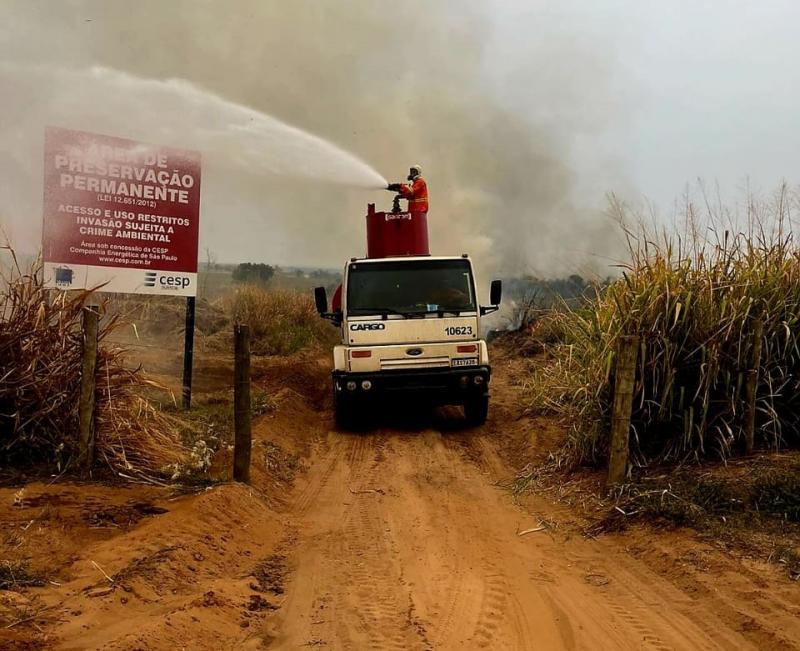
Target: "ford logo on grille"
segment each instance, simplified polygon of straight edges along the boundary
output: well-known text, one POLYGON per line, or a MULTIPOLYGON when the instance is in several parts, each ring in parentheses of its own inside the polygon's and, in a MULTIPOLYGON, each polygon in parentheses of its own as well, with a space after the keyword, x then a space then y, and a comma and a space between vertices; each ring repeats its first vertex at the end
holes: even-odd
POLYGON ((411 348, 406 351, 408 355, 413 356, 418 356, 422 354, 423 350, 420 348, 411 348))

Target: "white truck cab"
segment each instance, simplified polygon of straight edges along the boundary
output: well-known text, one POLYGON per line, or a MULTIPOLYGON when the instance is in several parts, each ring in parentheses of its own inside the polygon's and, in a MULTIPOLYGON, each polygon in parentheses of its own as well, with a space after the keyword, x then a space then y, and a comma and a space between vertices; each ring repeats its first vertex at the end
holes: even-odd
POLYGON ((466 419, 472 424, 482 424, 487 418, 491 374, 486 343, 480 336, 480 317, 497 309, 501 298, 501 282, 492 281, 490 306, 478 305, 472 262, 467 255, 456 257, 414 256, 352 259, 345 264, 340 305, 329 311, 325 288, 316 288, 315 295, 317 309, 322 317, 329 319, 341 329, 341 342, 333 351, 333 386, 337 423, 345 427, 354 425, 367 408, 389 398, 411 396, 419 403, 464 405, 466 419))

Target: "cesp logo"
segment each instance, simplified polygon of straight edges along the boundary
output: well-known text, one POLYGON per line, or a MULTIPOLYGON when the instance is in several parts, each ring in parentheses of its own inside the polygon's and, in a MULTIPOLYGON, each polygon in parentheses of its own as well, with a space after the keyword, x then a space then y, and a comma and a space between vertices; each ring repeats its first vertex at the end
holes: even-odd
POLYGON ((163 275, 159 277, 159 284, 166 289, 184 289, 190 285, 191 281, 190 277, 181 276, 175 276, 163 275))
POLYGON ((184 276, 180 276, 165 274, 159 274, 156 272, 145 272, 145 279, 144 286, 150 288, 154 288, 158 285, 163 290, 173 290, 175 291, 187 288, 191 283, 191 278, 184 276))
POLYGON ((385 330, 385 323, 354 323, 350 325, 350 331, 370 331, 385 330))

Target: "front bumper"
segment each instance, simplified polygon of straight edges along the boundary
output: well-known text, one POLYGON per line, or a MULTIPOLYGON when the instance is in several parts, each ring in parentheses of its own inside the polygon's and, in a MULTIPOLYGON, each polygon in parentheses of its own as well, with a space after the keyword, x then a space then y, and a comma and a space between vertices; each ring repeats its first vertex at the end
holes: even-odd
POLYGON ((332 373, 334 388, 339 399, 351 401, 368 401, 387 398, 408 396, 434 404, 463 404, 473 399, 478 395, 488 395, 488 388, 491 376, 491 368, 487 365, 475 367, 453 368, 440 368, 353 373, 344 371, 336 371, 332 373))

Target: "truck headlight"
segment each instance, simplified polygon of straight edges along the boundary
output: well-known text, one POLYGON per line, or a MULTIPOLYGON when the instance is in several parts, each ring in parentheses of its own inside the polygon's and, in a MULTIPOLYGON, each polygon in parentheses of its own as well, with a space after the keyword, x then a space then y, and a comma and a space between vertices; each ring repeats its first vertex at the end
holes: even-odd
POLYGON ((348 391, 355 391, 357 387, 357 383, 355 381, 351 380, 347 382, 346 387, 348 391))
POLYGON ((475 375, 473 379, 474 384, 478 386, 484 383, 484 377, 481 375, 475 375))
POLYGON ((372 384, 370 380, 363 380, 361 383, 361 388, 366 391, 368 391, 372 388, 372 384))

